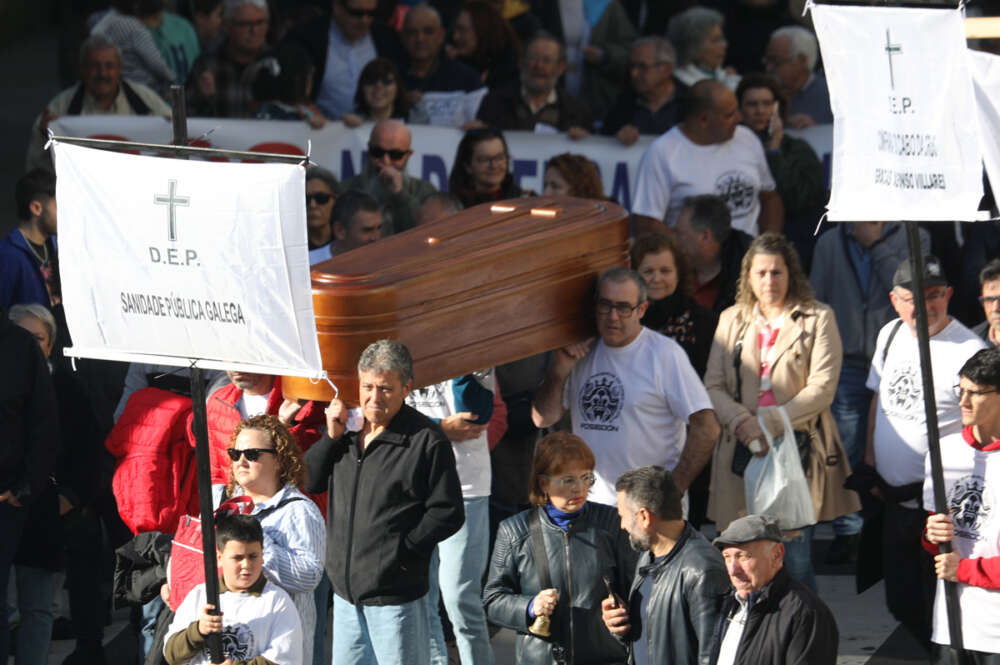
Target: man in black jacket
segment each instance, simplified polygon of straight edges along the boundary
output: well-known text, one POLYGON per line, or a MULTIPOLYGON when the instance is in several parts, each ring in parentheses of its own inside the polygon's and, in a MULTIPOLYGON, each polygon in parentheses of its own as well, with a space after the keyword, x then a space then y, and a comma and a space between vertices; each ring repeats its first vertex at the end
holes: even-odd
MULTIPOLYGON (((0 598, 6 598, 10 570, 26 517, 25 509, 48 487, 48 474, 58 446, 58 429, 57 408, 51 376, 43 354, 32 334, 8 320, 6 312, 0 309, 0 362, 4 379, 0 384, 0 598)), ((0 611, 0 654, 8 654, 8 637, 7 614, 0 611)))
POLYGON ((642 551, 627 603, 611 595, 602 602, 602 618, 609 631, 621 640, 633 643, 630 662, 634 664, 671 663, 678 665, 696 665, 707 663, 713 634, 721 604, 729 589, 725 568, 717 550, 697 531, 683 519, 681 495, 669 472, 659 466, 647 466, 628 471, 617 479, 616 488, 621 525, 628 533, 632 547, 642 551))
POLYGON ((784 553, 781 530, 773 519, 762 515, 750 515, 734 521, 713 543, 721 549, 735 590, 725 601, 712 642, 711 665, 783 665, 787 663, 801 663, 807 665, 834 665, 837 661, 839 633, 832 613, 814 592, 789 576, 782 566, 784 553))
POLYGON ((348 411, 343 402, 333 399, 327 411, 328 432, 304 455, 309 474, 308 492, 329 491, 326 569, 334 590, 334 663, 347 665, 377 662, 429 665, 429 641, 426 605, 421 599, 428 591, 429 560, 436 544, 458 531, 464 521, 463 500, 452 447, 438 425, 403 402, 412 387, 412 359, 403 343, 382 339, 366 348, 358 363, 361 411, 365 419, 359 431, 348 430, 348 411))

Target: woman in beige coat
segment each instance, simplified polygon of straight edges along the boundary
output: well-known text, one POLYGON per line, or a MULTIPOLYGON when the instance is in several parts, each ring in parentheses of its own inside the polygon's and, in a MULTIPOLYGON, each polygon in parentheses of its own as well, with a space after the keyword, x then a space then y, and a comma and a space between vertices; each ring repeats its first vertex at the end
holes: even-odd
MULTIPOLYGON (((771 434, 783 434, 784 426, 777 407, 784 407, 795 431, 807 434, 809 451, 805 465, 816 521, 827 521, 860 509, 856 494, 842 488, 850 470, 830 410, 839 377, 842 358, 841 342, 832 309, 816 300, 794 249, 782 235, 767 232, 755 239, 744 256, 735 305, 722 312, 714 338, 704 382, 724 432, 714 452, 708 513, 721 531, 733 520, 747 513, 743 478, 732 471, 737 446, 747 446, 758 455, 766 454, 766 443, 757 419, 759 413, 771 434)), ((786 534, 785 564, 791 575, 816 589, 811 557, 812 526, 786 534)))

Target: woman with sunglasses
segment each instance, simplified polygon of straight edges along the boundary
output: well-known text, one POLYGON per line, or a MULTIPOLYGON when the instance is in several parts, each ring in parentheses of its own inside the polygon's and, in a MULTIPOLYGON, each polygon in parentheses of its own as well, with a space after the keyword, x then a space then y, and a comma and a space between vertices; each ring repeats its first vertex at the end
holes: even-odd
POLYGON ((365 122, 375 122, 392 118, 406 120, 409 109, 405 101, 405 92, 400 83, 400 75, 395 64, 386 58, 376 58, 367 64, 361 72, 354 100, 355 112, 343 114, 341 120, 348 127, 356 127, 365 122))
POLYGON ((275 416, 259 415, 244 419, 234 430, 227 453, 232 461, 230 480, 226 486, 215 486, 213 493, 216 505, 229 498, 245 495, 254 501, 253 515, 260 521, 264 534, 264 576, 288 592, 298 610, 302 624, 304 663, 313 663, 314 632, 317 620, 313 591, 322 578, 326 541, 325 523, 317 506, 296 487, 305 482, 306 472, 297 443, 286 427, 275 416))
POLYGON ((466 208, 487 202, 533 195, 516 186, 510 170, 510 160, 508 148, 502 132, 492 126, 468 130, 459 143, 449 181, 449 191, 457 197, 466 208))
POLYGON ((601 601, 609 595, 609 587, 620 597, 627 597, 638 556, 630 547, 627 534, 619 528, 619 516, 614 507, 586 501, 594 480, 595 455, 581 438, 567 432, 555 432, 541 440, 536 449, 530 483, 530 497, 533 507, 500 523, 483 598, 489 621, 522 633, 516 653, 518 665, 564 663, 578 665, 626 663, 626 648, 607 631, 601 617, 601 601), (550 639, 536 636, 539 616, 549 623, 550 639), (545 552, 546 566, 538 567, 535 551, 545 552))
POLYGON ((310 265, 332 258, 329 245, 333 241, 332 221, 332 213, 335 201, 341 190, 340 185, 333 173, 322 167, 314 165, 307 168, 306 175, 306 198, 307 234, 310 265))

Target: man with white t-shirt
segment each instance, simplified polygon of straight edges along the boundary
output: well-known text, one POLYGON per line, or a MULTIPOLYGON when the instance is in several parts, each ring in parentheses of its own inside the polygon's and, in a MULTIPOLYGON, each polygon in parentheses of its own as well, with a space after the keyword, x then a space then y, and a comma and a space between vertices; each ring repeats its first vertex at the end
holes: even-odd
MULTIPOLYGON (((900 318, 886 324, 879 333, 866 386, 874 392, 869 418, 865 461, 877 471, 880 487, 871 493, 884 501, 883 539, 883 563, 887 604, 890 612, 924 644, 929 644, 933 595, 933 565, 920 544, 926 514, 919 503, 924 477, 924 462, 928 449, 927 430, 912 288, 912 263, 906 259, 894 273, 890 302, 900 318)), ((946 313, 952 293, 938 261, 933 255, 924 258, 924 280, 934 391, 940 435, 944 437, 961 432, 961 412, 953 386, 965 361, 985 345, 981 339, 946 313)))
POLYGON ((490 545, 489 498, 491 491, 491 468, 487 429, 493 410, 495 386, 494 371, 490 368, 411 391, 405 400, 406 404, 437 422, 451 443, 461 487, 466 520, 458 532, 438 543, 430 565, 429 592, 426 597, 431 629, 431 665, 447 665, 448 655, 438 610, 438 601, 442 598, 454 631, 461 662, 473 665, 492 665, 494 660, 485 613, 481 599, 483 574, 487 565, 490 545))
POLYGON ((732 227, 754 236, 766 231, 781 231, 784 221, 784 209, 760 141, 750 129, 739 124, 741 119, 736 95, 721 82, 705 79, 691 87, 686 100, 687 108, 684 120, 650 144, 640 162, 632 207, 637 233, 662 230, 662 222, 673 227, 687 197, 703 194, 716 194, 725 199, 732 213, 732 227))
MULTIPOLYGON (((935 597, 932 638, 932 663, 963 662, 985 664, 1000 663, 1000 515, 996 509, 996 494, 1000 486, 1000 401, 1000 349, 990 348, 979 351, 968 360, 960 371, 956 391, 959 396, 963 430, 940 440, 948 513, 932 514, 927 519, 925 547, 934 555, 938 581, 935 597), (941 580, 958 582, 963 647, 961 655, 952 649, 944 598, 944 585, 941 580), (938 544, 952 541, 953 552, 939 553, 938 544)), ((923 489, 925 507, 934 506, 934 485, 928 458, 923 489)))
POLYGON ((596 455, 595 481, 589 500, 616 506, 615 480, 626 471, 641 466, 656 465, 669 469, 682 495, 710 458, 721 429, 705 389, 682 348, 672 339, 642 326, 640 321, 647 308, 645 281, 634 271, 619 267, 606 270, 597 281, 596 319, 599 339, 559 349, 532 406, 532 418, 537 427, 549 427, 570 410, 573 432, 585 440, 596 455))

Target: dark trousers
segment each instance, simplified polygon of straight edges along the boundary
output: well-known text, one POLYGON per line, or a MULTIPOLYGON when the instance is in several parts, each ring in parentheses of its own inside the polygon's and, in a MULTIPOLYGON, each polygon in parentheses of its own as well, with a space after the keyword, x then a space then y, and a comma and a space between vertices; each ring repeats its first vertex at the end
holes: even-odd
POLYGON ((887 605, 893 616, 899 621, 924 645, 929 648, 934 597, 936 586, 936 578, 933 559, 921 544, 921 538, 925 525, 927 512, 921 509, 904 508, 896 504, 886 503, 883 530, 883 567, 887 605))
POLYGON ((9 643, 8 620, 6 604, 9 577, 20 539, 24 518, 23 509, 14 507, 3 501, 0 505, 0 600, 4 605, 0 614, 0 657, 6 659, 9 652, 9 643))
POLYGON ((987 653, 964 649, 959 652, 949 646, 945 646, 937 644, 931 644, 931 665, 1000 665, 1000 654, 987 653))

